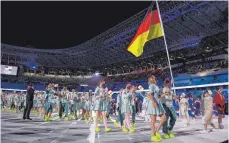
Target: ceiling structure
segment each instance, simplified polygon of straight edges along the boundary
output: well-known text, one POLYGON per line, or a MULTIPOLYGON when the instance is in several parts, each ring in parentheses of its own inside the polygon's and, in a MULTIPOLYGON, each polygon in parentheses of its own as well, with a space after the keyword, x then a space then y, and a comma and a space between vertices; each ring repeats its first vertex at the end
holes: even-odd
MULTIPOLYGON (((128 46, 145 15, 148 9, 147 8, 128 19, 103 33, 88 41, 79 45, 65 49, 50 50, 32 49, 4 44, 1 45, 1 58, 2 62, 10 64, 10 63, 14 63, 17 65, 24 65, 27 63, 31 63, 37 66, 48 67, 73 68, 83 69, 88 68, 99 67, 103 65, 108 65, 128 61, 133 61, 152 57, 153 53, 165 50, 163 38, 159 38, 145 45, 143 55, 138 58, 135 57, 126 50, 128 46)), ((211 36, 223 46, 227 46, 227 43, 214 35, 224 32, 223 38, 227 38, 228 24, 228 17, 227 13, 228 9, 228 1, 205 1, 201 2, 197 1, 174 2, 170 1, 171 2, 159 2, 160 9, 167 43, 170 52, 172 51, 198 45, 202 39, 211 36)))

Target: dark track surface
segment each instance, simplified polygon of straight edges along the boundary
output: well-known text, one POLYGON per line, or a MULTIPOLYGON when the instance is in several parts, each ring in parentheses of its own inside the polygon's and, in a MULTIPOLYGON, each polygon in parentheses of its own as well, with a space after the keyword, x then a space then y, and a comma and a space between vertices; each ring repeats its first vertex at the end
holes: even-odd
MULTIPOLYGON (((122 133, 120 129, 116 127, 110 121, 108 125, 112 128, 112 132, 106 134, 103 130, 104 128, 102 124, 101 125, 102 132, 98 133, 93 132, 93 127, 91 124, 87 124, 83 121, 60 121, 44 122, 42 118, 35 116, 30 117, 34 119, 32 121, 22 120, 21 117, 22 117, 21 113, 16 114, 8 111, 1 111, 1 142, 4 143, 68 143, 106 143, 142 143, 149 142, 150 138, 150 132, 149 123, 144 123, 141 119, 137 120, 137 132, 133 134, 126 133, 122 133)), ((224 120, 224 124, 225 128, 222 130, 218 130, 215 132, 211 132, 207 134, 201 134, 200 132, 203 128, 202 124, 200 119, 193 122, 188 127, 184 128, 182 122, 178 120, 173 131, 177 138, 173 139, 163 140, 163 143, 169 142, 170 143, 213 143, 222 142, 228 140, 228 129, 227 116, 224 120)))

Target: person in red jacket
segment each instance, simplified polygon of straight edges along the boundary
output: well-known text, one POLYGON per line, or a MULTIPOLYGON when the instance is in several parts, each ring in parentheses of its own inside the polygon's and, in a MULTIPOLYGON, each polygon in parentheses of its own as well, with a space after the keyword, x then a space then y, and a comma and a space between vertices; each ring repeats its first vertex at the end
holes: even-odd
POLYGON ((216 105, 218 112, 218 124, 220 129, 223 129, 224 128, 222 124, 222 118, 224 113, 225 105, 225 101, 224 96, 220 93, 222 93, 222 89, 221 88, 217 88, 217 92, 214 97, 214 102, 216 105))

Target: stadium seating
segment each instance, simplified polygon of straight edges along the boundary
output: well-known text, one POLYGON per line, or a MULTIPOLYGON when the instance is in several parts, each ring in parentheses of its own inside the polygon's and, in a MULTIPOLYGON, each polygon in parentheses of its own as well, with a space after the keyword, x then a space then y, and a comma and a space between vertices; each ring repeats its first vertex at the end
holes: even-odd
MULTIPOLYGON (((174 77, 174 81, 175 87, 189 86, 194 85, 201 85, 206 84, 219 83, 228 82, 228 73, 222 73, 219 75, 208 75, 204 77, 193 75, 195 76, 187 75, 181 75, 177 77, 174 77)), ((1 88, 6 89, 18 89, 23 90, 27 89, 26 84, 20 83, 16 83, 2 82, 1 87, 1 88)), ((179 95, 184 92, 185 93, 191 95, 195 95, 193 96, 200 97, 201 95, 201 93, 204 88, 200 89, 184 89, 176 90, 177 94, 179 95)), ((126 82, 110 82, 112 83, 107 83, 106 87, 113 91, 117 91, 121 88, 125 88, 125 85, 128 83, 126 82)), ((147 80, 134 80, 130 83, 136 86, 141 85, 144 89, 148 89, 148 85, 147 80)), ((89 86, 85 87, 80 87, 76 89, 79 92, 86 92, 91 89, 92 90, 94 91, 96 87, 94 86, 89 86)), ((34 86, 36 90, 45 90, 45 85, 43 84, 35 84, 34 86)), ((227 86, 223 88, 224 95, 227 95, 228 95, 228 86, 227 86)), ((158 81, 158 85, 160 86, 164 83, 163 82, 160 78, 158 81)), ((210 88, 215 92, 216 89, 214 88, 210 88)), ((226 96, 226 100, 228 97, 226 96)))

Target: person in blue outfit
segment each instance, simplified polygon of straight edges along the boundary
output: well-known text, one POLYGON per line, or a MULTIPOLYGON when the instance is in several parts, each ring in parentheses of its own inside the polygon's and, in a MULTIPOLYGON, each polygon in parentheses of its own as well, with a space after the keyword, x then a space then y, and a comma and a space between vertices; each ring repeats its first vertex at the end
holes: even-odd
POLYGON ((69 107, 69 92, 66 87, 64 87, 61 92, 61 98, 62 96, 61 100, 61 104, 60 111, 62 111, 59 116, 62 117, 62 113, 64 110, 65 116, 64 114, 65 120, 69 120, 69 114, 68 116, 69 111, 68 113, 69 107))
POLYGON ((52 120, 51 117, 53 110, 54 100, 54 96, 55 92, 53 88, 54 88, 53 85, 54 84, 49 84, 47 89, 46 90, 45 106, 45 112, 46 110, 45 117, 45 121, 50 121, 52 120))
POLYGON ((80 107, 80 102, 81 102, 80 94, 79 93, 76 93, 76 95, 74 97, 73 101, 74 101, 74 108, 75 108, 74 115, 75 115, 75 120, 77 120, 78 119, 78 113, 80 114, 80 108, 82 108, 80 107), (77 113, 77 112, 79 112, 77 113))
POLYGON ((134 130, 132 126, 131 128, 130 117, 131 113, 132 115, 133 110, 131 102, 132 100, 133 95, 135 90, 133 89, 135 89, 131 84, 127 84, 125 89, 124 89, 121 98, 122 96, 122 113, 126 114, 125 115, 124 125, 122 130, 123 132, 127 132, 130 131, 128 132, 133 133, 135 132, 135 128, 134 130))
POLYGON ((107 107, 104 107, 105 104, 103 103, 106 101, 104 101, 108 95, 108 90, 105 90, 104 86, 105 82, 106 81, 100 80, 98 85, 95 90, 95 93, 93 99, 93 103, 94 105, 92 110, 94 110, 96 114, 95 117, 95 131, 98 132, 100 131, 100 128, 98 126, 98 118, 101 113, 102 113, 104 126, 105 126, 105 132, 110 132, 111 130, 111 128, 108 128, 107 123, 107 117, 106 115, 107 107))
POLYGON ((167 87, 164 87, 163 90, 163 94, 161 96, 162 103, 164 108, 166 112, 166 120, 163 125, 163 131, 165 140, 166 139, 171 138, 175 138, 174 133, 173 135, 172 130, 175 124, 177 118, 176 116, 176 112, 174 108, 172 103, 173 101, 173 96, 171 92, 171 89, 167 87), (168 125, 168 121, 169 119, 169 123, 168 125))
POLYGON ((149 89, 149 94, 147 95, 149 100, 147 108, 147 114, 151 115, 152 120, 151 121, 151 128, 152 132, 151 141, 156 142, 160 142, 162 139, 159 133, 160 129, 166 120, 165 111, 162 104, 161 100, 159 98, 159 87, 155 84, 157 84, 157 81, 155 76, 151 75, 148 79, 149 89), (155 129, 156 118, 158 115, 161 119, 159 124, 157 128, 155 129))

